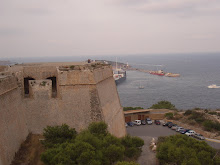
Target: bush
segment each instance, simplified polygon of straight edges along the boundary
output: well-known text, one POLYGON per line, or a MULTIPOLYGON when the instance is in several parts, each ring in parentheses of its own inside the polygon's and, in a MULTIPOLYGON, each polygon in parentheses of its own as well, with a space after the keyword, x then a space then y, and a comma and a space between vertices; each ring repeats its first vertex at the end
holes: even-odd
POLYGON ((188 110, 186 111, 185 111, 184 115, 186 116, 191 115, 193 111, 192 110, 188 110))
POLYGON ((174 116, 173 113, 167 113, 166 112, 165 117, 167 117, 167 119, 173 119, 174 116))
POLYGON ((214 129, 215 130, 220 131, 220 123, 211 121, 212 120, 207 120, 203 122, 203 127, 204 125, 205 130, 210 131, 214 129))
POLYGON ((125 156, 129 158, 134 158, 139 156, 141 152, 141 151, 142 150, 138 149, 144 145, 144 141, 141 138, 137 137, 132 137, 129 135, 126 136, 121 139, 122 146, 123 145, 125 148, 125 156))
POLYGON ((192 112, 192 113, 190 117, 189 118, 189 119, 194 120, 198 123, 201 123, 205 121, 207 119, 204 118, 204 114, 199 112, 193 111, 192 112))
POLYGON ((206 142, 202 141, 202 142, 184 135, 173 135, 173 136, 162 138, 162 140, 158 141, 157 153, 156 155, 159 160, 160 164, 164 165, 167 164, 173 164, 192 165, 190 164, 196 165, 205 164, 215 165, 219 160, 219 156, 216 156, 213 160, 213 158, 216 154, 217 151, 206 143, 206 142))
POLYGON ((47 127, 44 134, 45 136, 45 145, 51 144, 51 147, 46 147, 46 151, 41 154, 41 160, 47 165, 65 165, 69 164, 90 165, 103 165, 101 164, 110 165, 114 164, 118 161, 121 161, 125 159, 136 159, 140 155, 141 151, 140 147, 144 145, 144 141, 137 137, 126 136, 126 137, 120 139, 110 134, 107 130, 107 125, 103 122, 96 122, 89 125, 88 129, 76 134, 75 129, 71 129, 66 125, 51 127, 47 127))
POLYGON ((208 112, 208 114, 213 115, 218 115, 218 113, 214 111, 210 111, 212 112, 208 112))
POLYGON ((104 122, 93 122, 95 123, 91 123, 88 128, 88 129, 90 133, 96 135, 94 136, 98 136, 101 137, 106 136, 108 131, 107 130, 107 124, 104 122))
POLYGON ((49 148, 54 146, 54 145, 63 143, 71 140, 75 138, 77 134, 77 133, 74 128, 69 128, 69 126, 65 124, 64 124, 60 126, 53 126, 55 127, 49 126, 48 126, 44 129, 43 134, 43 135, 45 139, 42 143, 45 147, 49 148))
POLYGON ((175 105, 171 104, 171 102, 167 101, 162 101, 158 102, 158 103, 151 106, 150 109, 167 109, 176 110, 175 105))

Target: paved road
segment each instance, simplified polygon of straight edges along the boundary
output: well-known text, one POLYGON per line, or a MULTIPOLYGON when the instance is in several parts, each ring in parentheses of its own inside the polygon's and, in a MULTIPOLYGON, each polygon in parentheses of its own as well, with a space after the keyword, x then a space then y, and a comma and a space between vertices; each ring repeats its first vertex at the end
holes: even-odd
MULTIPOLYGON (((153 124, 151 125, 143 125, 139 126, 127 127, 127 133, 133 136, 137 136, 141 138, 145 141, 145 145, 142 148, 142 153, 138 160, 138 163, 141 165, 156 165, 156 154, 149 149, 149 146, 152 139, 153 138, 157 139, 160 136, 168 136, 176 134, 180 134, 179 133, 167 127, 161 126, 163 125, 157 125, 153 124)), ((217 149, 220 149, 220 143, 218 142, 213 142, 205 140, 211 146, 217 149)))
MULTIPOLYGON (((156 138, 160 136, 167 136, 176 134, 180 134, 179 133, 175 131, 170 129, 170 128, 162 126, 163 125, 157 125, 154 124, 150 125, 145 125, 130 127, 127 128, 127 133, 133 136, 145 136, 153 138, 156 138)), ((209 140, 206 140, 207 143, 211 146, 217 149, 220 149, 220 143, 218 142, 213 142, 209 140)))

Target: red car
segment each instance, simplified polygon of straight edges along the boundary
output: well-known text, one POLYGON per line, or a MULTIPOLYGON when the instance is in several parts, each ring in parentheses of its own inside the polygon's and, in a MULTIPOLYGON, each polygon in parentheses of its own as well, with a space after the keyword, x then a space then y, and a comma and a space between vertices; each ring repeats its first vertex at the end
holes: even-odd
POLYGON ((156 120, 154 121, 156 125, 160 125, 161 124, 159 120, 156 120))

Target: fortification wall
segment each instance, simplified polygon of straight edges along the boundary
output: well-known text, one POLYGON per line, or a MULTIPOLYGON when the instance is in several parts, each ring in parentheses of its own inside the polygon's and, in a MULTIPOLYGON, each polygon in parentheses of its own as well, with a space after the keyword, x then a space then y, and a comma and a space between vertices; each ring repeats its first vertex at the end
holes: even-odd
POLYGON ((26 137, 29 132, 36 134, 41 134, 44 128, 49 125, 51 126, 60 125, 65 123, 79 131, 88 127, 89 124, 94 121, 105 121, 108 125, 109 131, 116 136, 121 137, 127 133, 124 124, 124 118, 122 109, 117 92, 116 86, 112 74, 112 69, 110 66, 98 65, 94 66, 81 66, 74 69, 67 68, 62 70, 55 66, 24 66, 24 68, 17 67, 12 69, 15 71, 10 78, 5 78, 5 80, 0 83, 0 105, 1 109, 0 114, 0 131, 5 133, 0 136, 0 144, 6 144, 1 148, 0 161, 5 165, 9 164, 18 148, 20 144, 26 137), (57 97, 52 97, 52 81, 45 79, 49 77, 56 77, 57 83, 57 97), (24 95, 24 77, 30 77, 36 80, 29 80, 29 92, 28 97, 24 95))
POLYGON ((116 87, 115 82, 112 76, 97 84, 97 89, 100 100, 100 103, 105 122, 108 124, 108 128, 110 132, 111 133, 119 137, 125 136, 126 132, 125 125, 124 126, 125 121, 123 111, 120 103, 119 98, 116 87))
POLYGON ((22 107, 22 103, 19 88, 17 88, 16 79, 15 77, 10 76, 2 79, 0 79, 0 134, 0 165, 5 165, 10 164, 14 156, 15 152, 19 149, 21 142, 23 142, 28 134, 28 128, 27 130, 26 120, 24 112, 24 108, 22 107))

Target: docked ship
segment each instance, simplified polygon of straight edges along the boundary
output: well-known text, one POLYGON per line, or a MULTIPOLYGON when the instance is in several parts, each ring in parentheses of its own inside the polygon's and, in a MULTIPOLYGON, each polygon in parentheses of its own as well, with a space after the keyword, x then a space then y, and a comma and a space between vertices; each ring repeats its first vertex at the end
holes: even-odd
POLYGON ((157 70, 159 71, 149 71, 150 74, 161 76, 172 77, 180 77, 180 74, 172 73, 167 73, 162 70, 157 70))
POLYGON ((157 71, 149 71, 150 74, 161 76, 164 76, 165 74, 163 70, 159 70, 157 71))
POLYGON ((119 69, 121 70, 117 70, 113 72, 113 76, 115 80, 116 85, 120 84, 121 83, 126 80, 126 71, 119 69))

